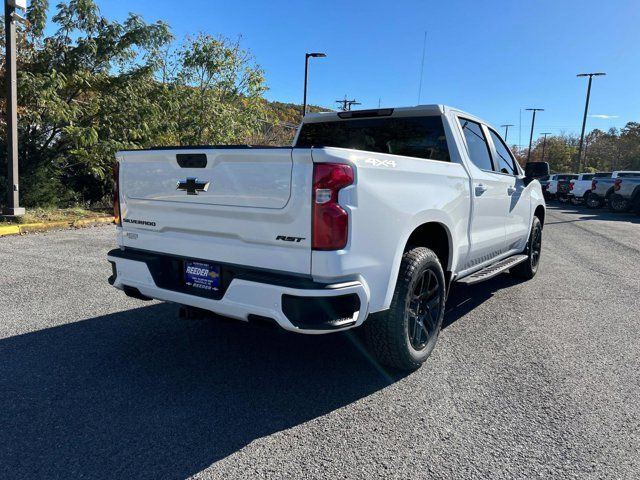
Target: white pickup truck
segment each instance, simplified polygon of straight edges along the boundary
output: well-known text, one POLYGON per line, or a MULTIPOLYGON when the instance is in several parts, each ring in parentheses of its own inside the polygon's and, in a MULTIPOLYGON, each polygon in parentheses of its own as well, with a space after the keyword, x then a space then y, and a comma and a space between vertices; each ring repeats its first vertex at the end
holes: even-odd
POLYGON ((569 191, 568 198, 573 205, 577 205, 585 203, 591 191, 593 179, 607 178, 611 178, 611 172, 599 172, 595 173, 581 173, 576 176, 578 177, 569 181, 569 191))
POLYGON ((533 278, 539 266, 545 206, 538 178, 549 173, 548 163, 530 163, 524 173, 495 129, 472 115, 443 105, 306 115, 291 148, 226 147, 181 147, 119 152, 117 156, 115 206, 118 247, 107 254, 113 270, 109 283, 131 296, 143 299, 160 299, 246 321, 272 322, 289 331, 312 334, 340 331, 361 326, 369 347, 382 364, 401 369, 416 369, 431 353, 441 328, 449 285, 455 281, 473 284, 507 270, 522 278, 533 278))
POLYGON ((618 201, 614 202, 616 206, 609 204, 610 197, 619 190, 620 182, 625 178, 636 178, 640 176, 640 171, 613 171, 610 176, 605 177, 593 178, 590 192, 585 198, 585 203, 587 207, 593 209, 602 207, 607 203, 613 211, 624 211, 629 205, 622 204, 618 201))

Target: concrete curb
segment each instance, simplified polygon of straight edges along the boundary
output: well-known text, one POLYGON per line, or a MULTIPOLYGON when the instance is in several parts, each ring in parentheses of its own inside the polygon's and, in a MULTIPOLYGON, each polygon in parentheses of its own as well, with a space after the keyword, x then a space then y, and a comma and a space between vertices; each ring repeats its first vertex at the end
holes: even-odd
POLYGON ((57 229, 80 228, 103 224, 114 223, 114 217, 97 217, 95 218, 80 219, 73 221, 66 221, 46 222, 0 226, 0 237, 11 235, 18 235, 35 232, 40 232, 57 229))

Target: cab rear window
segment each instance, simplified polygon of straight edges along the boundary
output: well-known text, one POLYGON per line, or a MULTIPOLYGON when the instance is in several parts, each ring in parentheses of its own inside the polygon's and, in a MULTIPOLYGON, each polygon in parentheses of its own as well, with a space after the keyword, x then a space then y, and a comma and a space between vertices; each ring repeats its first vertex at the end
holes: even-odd
POLYGON ((318 147, 336 147, 421 158, 449 162, 450 157, 441 116, 425 116, 423 117, 395 117, 343 120, 309 123, 303 124, 295 146, 303 148, 318 147))

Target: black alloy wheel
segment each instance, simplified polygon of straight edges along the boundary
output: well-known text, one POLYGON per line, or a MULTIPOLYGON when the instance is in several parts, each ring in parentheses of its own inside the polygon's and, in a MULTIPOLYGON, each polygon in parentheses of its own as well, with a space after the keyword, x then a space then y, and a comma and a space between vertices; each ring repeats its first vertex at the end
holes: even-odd
POLYGON ((427 267, 416 280, 410 294, 407 299, 407 305, 406 309, 407 321, 406 320, 408 338, 411 345, 416 351, 424 350, 427 346, 430 340, 435 334, 439 326, 440 312, 442 305, 440 294, 440 284, 437 276, 435 272, 427 267))

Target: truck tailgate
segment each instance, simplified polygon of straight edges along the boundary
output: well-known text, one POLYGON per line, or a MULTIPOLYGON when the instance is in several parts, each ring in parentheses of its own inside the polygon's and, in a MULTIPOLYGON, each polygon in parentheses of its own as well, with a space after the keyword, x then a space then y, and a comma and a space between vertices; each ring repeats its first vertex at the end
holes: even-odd
POLYGON ((123 226, 120 238, 121 246, 223 263, 242 265, 271 270, 310 274, 311 250, 310 246, 312 161, 308 151, 295 151, 290 148, 261 149, 251 148, 192 148, 184 149, 126 151, 118 153, 121 210, 123 226))

